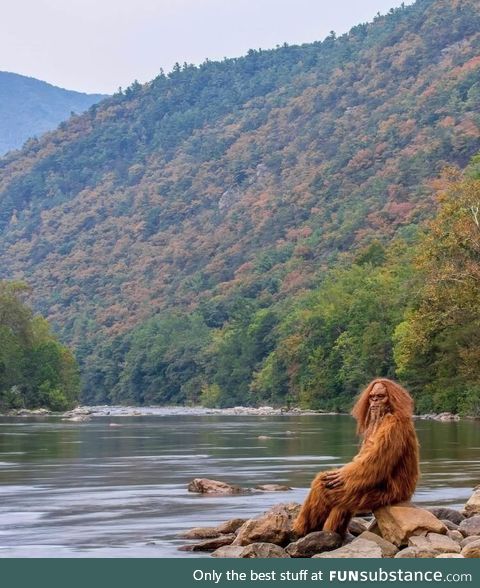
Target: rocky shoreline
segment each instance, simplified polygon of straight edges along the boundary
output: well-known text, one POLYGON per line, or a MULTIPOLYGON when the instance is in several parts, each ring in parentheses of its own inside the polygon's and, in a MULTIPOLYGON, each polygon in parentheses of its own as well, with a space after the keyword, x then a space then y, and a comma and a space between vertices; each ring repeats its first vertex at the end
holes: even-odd
MULTIPOLYGON (((210 552, 212 557, 243 558, 456 558, 480 558, 480 486, 475 489, 462 511, 445 507, 422 509, 408 502, 380 508, 373 513, 352 518, 345 538, 331 531, 317 531, 300 538, 296 535, 292 527, 301 505, 296 503, 281 503, 253 519, 232 519, 214 527, 196 527, 179 536, 190 542, 178 548, 182 551, 193 552, 210 552)), ((281 487, 242 489, 219 481, 204 479, 195 479, 189 484, 188 491, 206 494, 237 494, 241 492, 289 490, 281 487)))
MULTIPOLYGON (((179 406, 164 406, 160 407, 154 406, 116 406, 100 405, 98 406, 79 406, 71 410, 60 413, 53 412, 45 408, 29 409, 17 409, 8 411, 0 416, 34 417, 43 416, 59 416, 65 420, 75 422, 85 422, 95 417, 127 417, 150 416, 167 416, 186 415, 197 416, 212 415, 235 416, 284 416, 329 415, 347 414, 343 413, 314 410, 305 410, 296 407, 292 408, 282 407, 278 408, 269 406, 255 407, 240 406, 220 409, 197 406, 193 407, 179 406)), ((447 412, 438 413, 432 413, 414 416, 415 419, 434 420, 448 422, 460 420, 461 416, 447 412)))

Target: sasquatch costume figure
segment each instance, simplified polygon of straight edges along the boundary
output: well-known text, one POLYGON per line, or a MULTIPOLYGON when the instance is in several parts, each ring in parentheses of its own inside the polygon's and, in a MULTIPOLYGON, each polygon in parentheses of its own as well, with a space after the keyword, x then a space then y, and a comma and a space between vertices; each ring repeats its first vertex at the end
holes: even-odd
POLYGON ((388 379, 374 379, 360 395, 351 413, 357 421, 357 433, 364 438, 359 452, 352 461, 339 469, 318 474, 312 483, 310 492, 294 524, 294 529, 300 536, 323 529, 344 534, 351 518, 356 512, 372 511, 380 507, 409 500, 414 493, 419 473, 418 443, 412 420, 413 402, 408 392, 398 384, 388 379))

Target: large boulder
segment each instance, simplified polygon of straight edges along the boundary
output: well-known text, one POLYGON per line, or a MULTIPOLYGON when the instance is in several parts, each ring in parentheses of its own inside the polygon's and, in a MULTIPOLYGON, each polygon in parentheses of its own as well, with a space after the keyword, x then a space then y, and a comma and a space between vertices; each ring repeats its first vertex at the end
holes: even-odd
POLYGON ((434 516, 443 521, 447 520, 453 523, 458 525, 464 520, 465 516, 457 510, 447 507, 435 507, 426 509, 434 515, 434 516))
POLYGON ((443 523, 427 510, 416 507, 410 503, 399 503, 399 504, 383 507, 374 511, 375 518, 377 522, 382 537, 389 541, 397 546, 407 545, 409 538, 416 535, 425 535, 430 532, 446 534, 447 529, 443 523))
POLYGON ((426 548, 430 548, 434 550, 438 553, 460 553, 461 549, 459 543, 458 543, 446 535, 435 533, 429 533, 425 536, 411 536, 408 543, 410 547, 426 548))
POLYGON ((245 493, 249 491, 248 489, 243 489, 238 486, 228 484, 224 482, 203 478, 196 478, 190 482, 188 486, 188 491, 205 494, 236 494, 245 493))
POLYGON ((329 551, 338 548, 342 545, 342 537, 337 533, 329 531, 318 531, 310 533, 294 542, 289 544, 286 548, 286 552, 293 558, 310 558, 314 555, 325 551, 329 551))
POLYGON ((466 558, 480 558, 480 540, 477 540, 472 542, 468 544, 462 549, 461 554, 466 558))
POLYGON ((462 521, 459 526, 459 530, 465 537, 473 535, 480 535, 480 515, 476 515, 462 521))
POLYGON ((382 551, 379 545, 374 542, 363 539, 356 539, 350 543, 332 551, 314 555, 313 558, 344 558, 348 559, 353 558, 382 558, 382 551))
POLYGON ((465 512, 467 516, 480 515, 480 490, 476 490, 470 498, 465 505, 465 512))
POLYGON ((284 549, 277 545, 270 543, 262 542, 254 543, 244 547, 239 557, 244 558, 289 558, 289 556, 284 549))
POLYGON ((296 503, 289 503, 277 505, 258 518, 248 520, 239 530, 233 545, 247 545, 253 543, 264 542, 271 543, 282 546, 286 545, 292 540, 297 538, 294 534, 292 528, 293 523, 300 509, 300 505, 296 503))
POLYGON ((373 533, 369 531, 366 531, 359 535, 357 540, 366 540, 375 542, 380 548, 382 552, 382 557, 387 558, 394 557, 399 550, 394 544, 388 541, 377 534, 373 533))

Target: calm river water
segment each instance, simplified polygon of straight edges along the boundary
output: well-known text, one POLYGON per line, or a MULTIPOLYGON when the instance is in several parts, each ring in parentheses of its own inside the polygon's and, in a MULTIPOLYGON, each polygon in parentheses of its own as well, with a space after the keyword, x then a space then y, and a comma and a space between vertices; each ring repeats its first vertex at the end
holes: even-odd
MULTIPOLYGON (((97 417, 86 423, 64 422, 54 417, 0 418, 0 557, 195 557, 176 548, 184 542, 176 534, 193 526, 213 526, 230 518, 255 516, 278 502, 304 500, 311 479, 318 471, 344 464, 355 454, 357 446, 353 420, 346 416, 240 416, 173 414, 166 410, 157 416, 125 417, 97 417), (187 484, 193 477, 209 477, 249 487, 259 484, 283 483, 294 487, 291 492, 222 497, 201 496, 187 492, 187 484)), ((416 421, 422 449, 421 460, 422 478, 415 497, 417 504, 462 506, 480 480, 480 421, 448 422, 416 421)))

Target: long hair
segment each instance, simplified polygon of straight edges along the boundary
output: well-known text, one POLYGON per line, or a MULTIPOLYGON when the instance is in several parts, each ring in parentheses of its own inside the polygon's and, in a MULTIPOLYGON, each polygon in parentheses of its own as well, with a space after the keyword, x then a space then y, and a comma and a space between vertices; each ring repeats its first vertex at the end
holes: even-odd
POLYGON ((367 428, 369 407, 369 395, 375 384, 380 383, 384 385, 387 391, 390 405, 392 413, 402 418, 411 418, 413 413, 413 400, 409 393, 401 386, 397 383, 389 379, 383 378, 377 378, 370 382, 366 388, 361 392, 352 410, 351 414, 357 421, 357 434, 363 434, 367 428))

